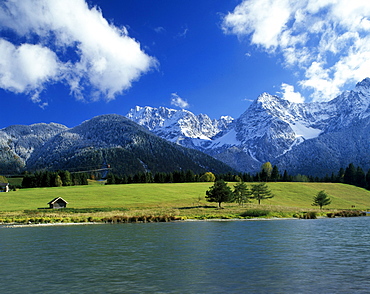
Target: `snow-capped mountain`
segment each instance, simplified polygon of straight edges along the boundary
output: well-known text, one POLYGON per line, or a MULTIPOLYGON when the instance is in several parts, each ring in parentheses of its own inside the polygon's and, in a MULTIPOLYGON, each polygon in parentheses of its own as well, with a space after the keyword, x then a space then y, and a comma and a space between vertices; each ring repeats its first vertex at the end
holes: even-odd
POLYGON ((188 147, 201 150, 210 143, 213 137, 225 130, 233 122, 233 118, 229 116, 224 116, 217 120, 211 120, 207 115, 203 114, 195 115, 191 112, 187 110, 176 110, 163 107, 156 108, 145 106, 147 107, 142 107, 136 106, 136 108, 130 110, 126 117, 145 127, 157 135, 169 141, 188 147))
MULTIPOLYGON (((221 119, 212 121, 205 115, 197 116, 188 111, 163 108, 138 107, 130 111, 127 117, 146 127, 157 135, 182 145, 200 150, 207 153, 241 171, 256 171, 260 169, 261 164, 267 161, 280 163, 285 169, 293 169, 299 173, 299 159, 286 159, 295 156, 299 146, 303 146, 320 138, 329 138, 334 137, 339 133, 345 136, 346 131, 357 132, 361 133, 360 129, 367 126, 366 120, 370 115, 370 79, 368 78, 356 85, 354 90, 345 92, 329 102, 303 103, 294 103, 266 93, 261 94, 237 120, 226 116, 224 125, 221 119), (286 160, 281 160, 283 156, 286 160)), ((343 159, 332 168, 340 168, 349 164, 343 159)), ((315 162, 315 157, 306 159, 311 162, 315 162)), ((370 169, 370 161, 363 166, 370 169)), ((361 154, 367 150, 361 150, 355 151, 361 154)), ((352 160, 359 164, 359 160, 352 160)))

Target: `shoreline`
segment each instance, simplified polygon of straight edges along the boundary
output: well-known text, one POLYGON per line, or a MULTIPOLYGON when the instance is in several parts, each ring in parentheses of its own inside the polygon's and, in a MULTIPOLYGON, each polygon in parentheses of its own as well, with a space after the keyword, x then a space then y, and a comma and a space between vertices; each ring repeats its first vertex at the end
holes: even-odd
POLYGON ((61 223, 44 223, 34 224, 36 223, 28 224, 20 224, 14 223, 4 224, 0 224, 0 228, 2 227, 9 228, 28 227, 38 227, 57 226, 64 226, 83 225, 89 225, 106 224, 102 222, 101 223, 97 222, 90 222, 72 223, 65 223, 59 222, 61 223))
MULTIPOLYGON (((23 224, 12 223, 6 224, 0 224, 0 229, 1 227, 10 228, 35 227, 61 226, 85 225, 101 225, 110 224, 108 225, 117 224, 128 224, 126 223, 93 222, 70 223, 65 223, 59 222, 61 223, 55 223, 23 224)), ((263 221, 286 220, 300 220, 300 218, 279 218, 276 217, 272 218, 259 218, 241 219, 237 218, 233 219, 216 219, 218 218, 210 219, 191 219, 177 220, 169 221, 166 223, 177 222, 220 222, 243 221, 263 221)), ((144 222, 138 221, 140 222, 129 222, 129 224, 148 223, 161 223, 159 222, 144 222)), ((316 219, 324 218, 326 217, 319 217, 316 219)))
POLYGON ((262 217, 240 218, 206 218, 202 219, 194 218, 179 218, 181 217, 167 218, 169 217, 143 218, 135 217, 131 220, 126 218, 124 219, 119 218, 115 219, 111 219, 103 221, 92 221, 70 222, 49 222, 43 223, 31 222, 27 223, 19 222, 4 222, 0 223, 0 228, 31 227, 61 226, 80 225, 111 224, 146 223, 150 223, 191 222, 220 222, 243 221, 268 221, 281 220, 322 219, 327 218, 327 219, 355 217, 365 217, 370 215, 368 214, 364 215, 340 215, 328 216, 318 215, 313 218, 297 217, 294 216, 290 217, 262 217))

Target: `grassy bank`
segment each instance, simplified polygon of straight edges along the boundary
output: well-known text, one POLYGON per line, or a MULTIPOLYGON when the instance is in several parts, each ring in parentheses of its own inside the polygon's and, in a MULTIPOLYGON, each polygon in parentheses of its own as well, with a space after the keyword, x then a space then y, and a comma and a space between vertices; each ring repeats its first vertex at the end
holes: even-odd
POLYGON ((119 185, 96 185, 50 188, 44 188, 22 189, 14 192, 0 193, 0 222, 21 222, 25 223, 58 222, 114 221, 119 222, 136 221, 161 221, 191 218, 197 219, 220 218, 250 218, 250 214, 262 217, 291 217, 303 214, 308 211, 316 211, 320 214, 325 214, 329 211, 352 209, 367 210, 370 206, 370 191, 349 185, 326 183, 268 183, 269 187, 276 196, 271 199, 262 201, 261 205, 251 203, 242 207, 234 203, 223 203, 224 209, 218 209, 216 205, 205 201, 205 192, 213 183, 180 183, 178 184, 141 184, 119 185), (321 190, 325 190, 332 199, 332 204, 321 213, 316 207, 311 206, 312 198, 321 190), (61 197, 67 201, 69 209, 65 210, 38 210, 38 208, 47 207, 47 203, 55 197, 61 197))

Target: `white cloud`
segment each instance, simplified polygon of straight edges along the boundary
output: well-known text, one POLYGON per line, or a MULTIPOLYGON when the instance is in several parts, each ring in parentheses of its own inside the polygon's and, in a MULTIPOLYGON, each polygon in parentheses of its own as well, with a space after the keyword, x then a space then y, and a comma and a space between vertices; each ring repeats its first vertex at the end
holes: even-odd
POLYGON ((294 86, 284 83, 282 83, 281 88, 282 92, 279 93, 284 97, 282 98, 291 102, 298 103, 303 103, 305 100, 300 93, 294 91, 294 86))
POLYGON ((225 33, 234 34, 241 38, 249 37, 251 44, 256 45, 268 52, 283 55, 284 65, 296 71, 302 72, 302 78, 299 85, 306 89, 312 90, 312 100, 317 101, 330 100, 336 96, 346 85, 370 76, 369 58, 370 48, 370 1, 356 0, 300 0, 296 1, 282 0, 245 0, 223 19, 223 29, 225 33))
POLYGON ((226 33, 232 33, 241 36, 251 34, 252 43, 263 46, 268 49, 278 46, 278 38, 290 16, 288 8, 289 4, 288 0, 254 0, 250 1, 244 1, 235 8, 234 12, 227 15, 224 20, 223 28, 226 33))
POLYGON ((26 39, 29 43, 17 47, 2 39, 0 50, 2 63, 6 52, 8 63, 21 62, 26 65, 25 69, 18 67, 12 69, 7 67, 0 67, 1 87, 17 93, 35 91, 39 91, 51 81, 65 81, 70 87, 71 91, 77 98, 87 100, 105 99, 109 101, 119 94, 131 87, 132 82, 137 80, 141 75, 157 65, 157 61, 143 52, 138 42, 128 36, 126 28, 119 28, 107 22, 98 8, 94 7, 90 9, 84 0, 32 0, 12 1, 8 0, 0 4, 0 29, 10 29, 20 37, 26 39), (34 63, 36 67, 36 72, 28 70, 34 63), (70 56, 66 52, 75 51, 76 56, 70 56), (9 53, 9 45, 13 46, 13 54, 9 53), (37 44, 31 43, 34 39, 39 40, 37 44), (19 56, 19 52, 23 52, 21 59, 19 56))
MULTIPOLYGON (((31 94, 32 92, 33 97, 38 97, 38 93, 42 91, 44 83, 51 82, 57 79, 60 72, 59 68, 60 66, 56 54, 49 49, 38 45, 24 44, 17 47, 11 43, 0 38, 0 87, 7 90, 17 93, 24 93, 31 94)), ((37 102, 37 98, 32 99, 37 102)))
POLYGON ((182 109, 190 107, 187 101, 179 96, 178 95, 177 93, 171 93, 171 105, 173 105, 182 108, 182 109))

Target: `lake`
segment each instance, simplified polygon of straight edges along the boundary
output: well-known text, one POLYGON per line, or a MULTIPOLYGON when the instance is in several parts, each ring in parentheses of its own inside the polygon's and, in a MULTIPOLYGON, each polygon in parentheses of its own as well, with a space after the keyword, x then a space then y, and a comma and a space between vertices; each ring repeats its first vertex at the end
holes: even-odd
POLYGON ((370 293, 370 217, 309 220, 221 221, 206 221, 134 224, 21 227, 15 228, 0 226, 0 293, 7 293, 275 293, 370 293))

